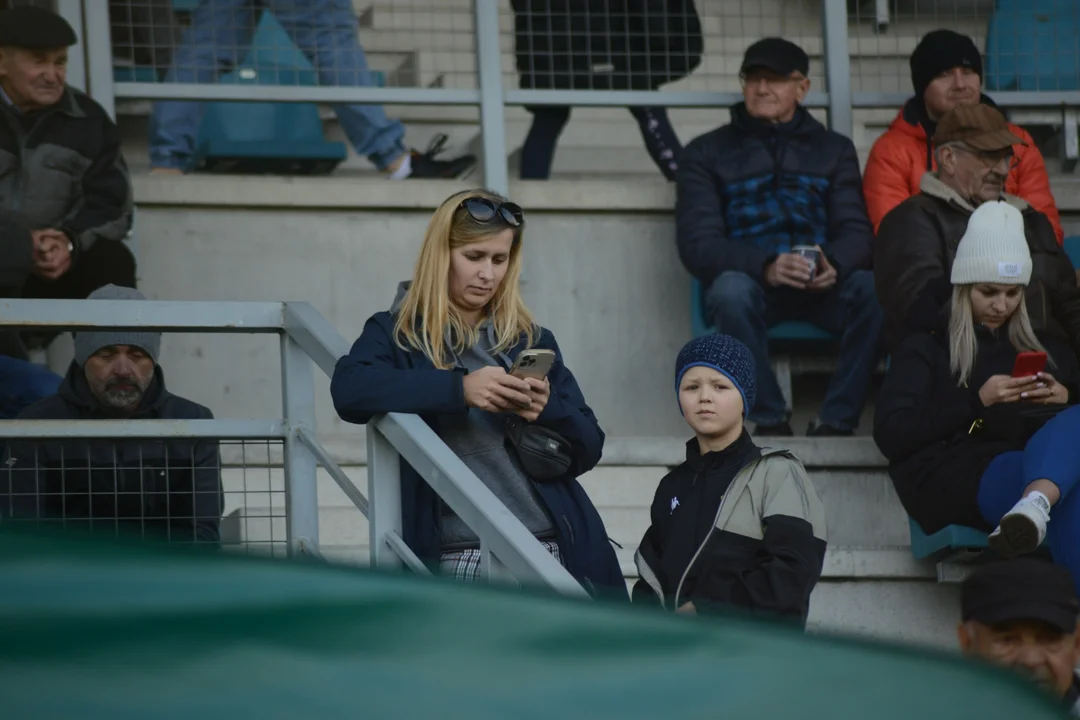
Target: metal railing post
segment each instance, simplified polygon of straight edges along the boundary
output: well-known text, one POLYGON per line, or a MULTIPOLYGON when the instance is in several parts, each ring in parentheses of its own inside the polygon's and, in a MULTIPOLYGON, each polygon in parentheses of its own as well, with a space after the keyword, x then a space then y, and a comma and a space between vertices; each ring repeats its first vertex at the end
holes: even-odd
POLYGON ((313 363, 298 343, 286 334, 281 335, 282 398, 286 432, 284 442, 284 459, 287 543, 290 557, 305 554, 318 556, 319 522, 316 456, 299 436, 301 429, 315 435, 315 404, 313 363))
POLYGON ((828 96, 828 119, 830 129, 850 138, 853 133, 853 117, 846 0, 823 0, 823 31, 825 46, 825 62, 828 96))
POLYGON ((115 120, 115 99, 113 85, 113 77, 111 35, 109 16, 103 3, 93 3, 98 6, 98 12, 87 12, 85 19, 85 35, 84 39, 86 48, 88 90, 91 96, 102 106, 109 116, 115 120))
POLYGON ((83 13, 82 0, 57 0, 57 13, 65 18, 74 30, 78 39, 78 43, 69 53, 67 68, 67 83, 71 86, 85 92, 87 88, 86 67, 86 46, 83 22, 83 13))
POLYGON ((401 558, 386 542, 387 533, 394 532, 401 536, 403 527, 400 479, 400 458, 397 451, 390 442, 379 430, 374 423, 367 423, 368 516, 370 539, 371 566, 400 568, 402 564, 401 558))
POLYGON ((508 175, 504 120, 504 102, 498 7, 498 0, 474 0, 477 64, 480 93, 480 111, 484 180, 486 187, 504 195, 508 193, 508 175))

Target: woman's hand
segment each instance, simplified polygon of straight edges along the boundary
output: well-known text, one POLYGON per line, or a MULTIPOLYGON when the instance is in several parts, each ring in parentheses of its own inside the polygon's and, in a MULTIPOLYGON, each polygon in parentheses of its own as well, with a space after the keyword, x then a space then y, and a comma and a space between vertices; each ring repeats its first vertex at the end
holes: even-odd
POLYGON ((490 366, 467 374, 463 380, 464 391, 466 404, 470 407, 490 412, 517 411, 529 408, 532 402, 529 382, 508 374, 503 367, 490 366))
POLYGON ((979 397, 984 407, 988 407, 995 404, 1023 401, 1040 401, 1050 396, 1050 391, 1038 376, 1032 376, 1016 378, 1006 375, 994 375, 989 378, 979 391, 979 397))
POLYGON ((550 397, 550 383, 546 378, 542 380, 532 378, 523 379, 529 384, 529 394, 531 402, 528 408, 517 408, 512 410, 528 422, 535 422, 546 407, 550 397))
POLYGON ((1050 394, 1042 401, 1047 404, 1067 404, 1069 399, 1069 394, 1068 389, 1049 374, 1041 371, 1036 377, 1045 385, 1050 394))
POLYGON ((691 600, 678 608, 675 612, 679 614, 697 615, 696 608, 691 600))

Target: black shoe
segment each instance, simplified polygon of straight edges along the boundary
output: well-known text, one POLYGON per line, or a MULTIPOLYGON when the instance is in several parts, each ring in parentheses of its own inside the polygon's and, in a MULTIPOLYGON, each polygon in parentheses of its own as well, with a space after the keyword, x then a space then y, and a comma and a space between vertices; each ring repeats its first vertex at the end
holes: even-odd
POLYGON ((449 160, 438 160, 434 158, 442 151, 448 138, 447 134, 439 134, 434 137, 425 153, 420 153, 415 150, 411 150, 411 173, 407 178, 424 179, 452 179, 457 178, 471 169, 475 166, 477 159, 475 155, 465 155, 449 160))
POLYGON ((791 437, 795 435, 789 422, 785 421, 780 422, 772 425, 757 425, 752 434, 755 437, 791 437))
POLYGON ((847 430, 839 429, 817 421, 818 422, 811 422, 808 427, 807 432, 807 437, 854 437, 854 430, 847 430))

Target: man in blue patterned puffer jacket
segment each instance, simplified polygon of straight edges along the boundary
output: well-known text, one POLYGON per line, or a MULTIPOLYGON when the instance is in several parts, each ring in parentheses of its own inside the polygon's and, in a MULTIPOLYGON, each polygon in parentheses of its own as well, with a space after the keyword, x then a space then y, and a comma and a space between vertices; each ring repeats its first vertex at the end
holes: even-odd
POLYGON ((873 233, 863 198, 859 165, 852 141, 825 128, 800 104, 810 87, 808 55, 795 44, 779 38, 766 38, 748 47, 740 72, 745 100, 731 108, 732 122, 693 140, 682 153, 677 183, 677 244, 683 264, 702 283, 707 314, 718 332, 735 336, 749 347, 756 358, 759 390, 749 419, 756 423, 755 436, 792 436, 787 406, 769 362, 767 329, 787 320, 804 320, 840 337, 839 361, 817 421, 807 430, 810 435, 851 435, 857 427, 878 353, 884 316, 875 296, 871 266, 873 233), (791 251, 800 246, 817 247, 817 263, 791 251))

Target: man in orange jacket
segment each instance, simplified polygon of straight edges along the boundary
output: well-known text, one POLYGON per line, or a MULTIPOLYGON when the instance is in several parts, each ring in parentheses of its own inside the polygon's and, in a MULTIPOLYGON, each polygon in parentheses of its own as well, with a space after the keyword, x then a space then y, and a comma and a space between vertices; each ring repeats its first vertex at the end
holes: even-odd
MULTIPOLYGON (((915 94, 905 105, 888 129, 873 145, 864 173, 863 186, 869 216, 876 233, 884 216, 907 198, 919 193, 920 183, 923 173, 936 169, 928 137, 933 137, 939 119, 958 105, 973 105, 980 102, 993 106, 993 101, 982 93, 982 58, 971 38, 949 30, 936 30, 925 35, 911 55, 910 63, 915 94)), ((1022 198, 1048 217, 1060 244, 1064 237, 1043 158, 1030 135, 1020 127, 1010 123, 1009 130, 1028 144, 1014 147, 1016 162, 1006 180, 1005 192, 1022 198)))

